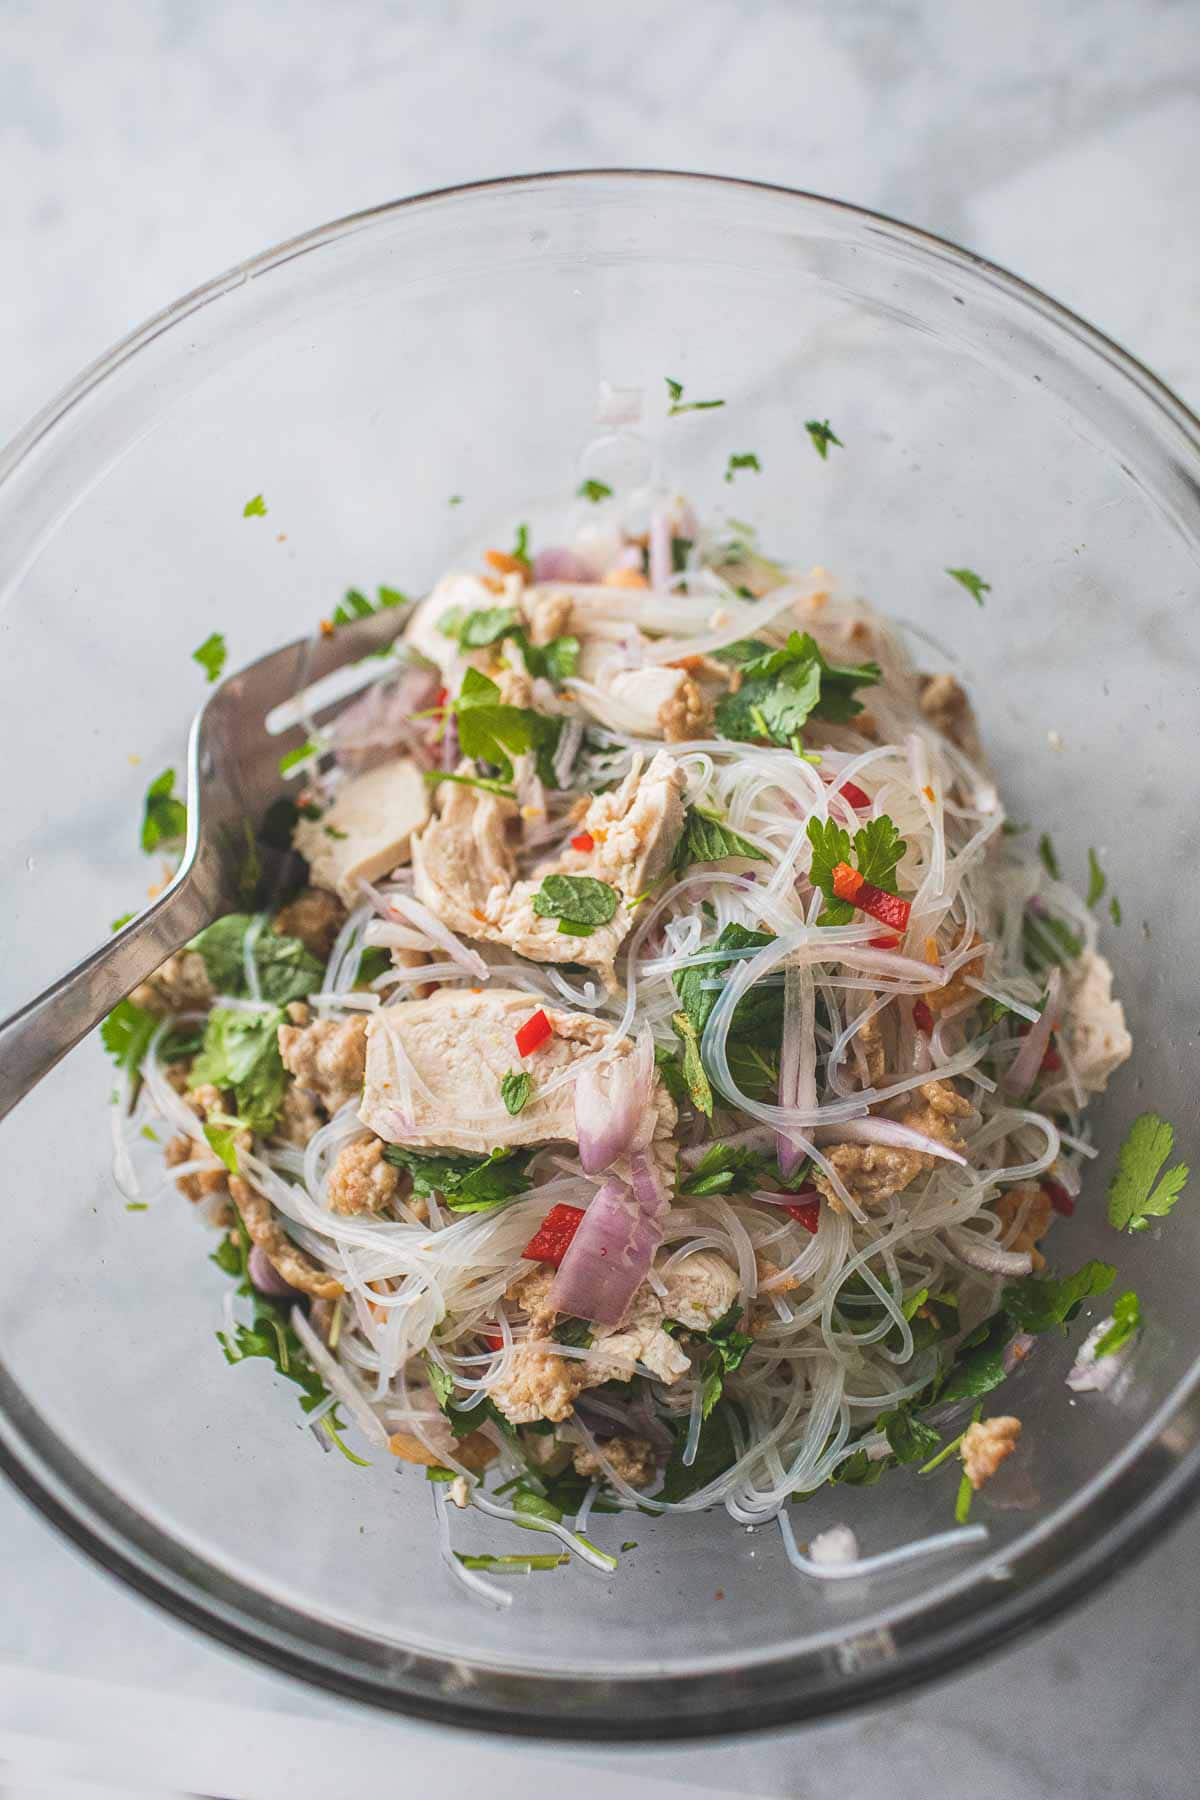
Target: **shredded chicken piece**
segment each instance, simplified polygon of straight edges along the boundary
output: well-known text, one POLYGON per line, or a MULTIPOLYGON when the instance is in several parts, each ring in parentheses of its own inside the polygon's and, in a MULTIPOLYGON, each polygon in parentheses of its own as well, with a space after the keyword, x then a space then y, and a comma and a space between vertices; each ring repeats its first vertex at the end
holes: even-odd
POLYGON ((1104 957, 1092 952, 1085 952, 1068 968, 1065 1013, 1065 1040, 1068 1054, 1085 1092, 1102 1092, 1112 1073, 1128 1059, 1132 1050, 1132 1039, 1126 1027, 1122 1004, 1112 997, 1112 968, 1104 957))
POLYGON ((982 766, 984 759, 977 724, 971 703, 959 682, 948 673, 918 676, 919 708, 933 726, 961 750, 973 762, 982 766))
MULTIPOLYGON (((605 1457, 618 1475, 632 1486, 640 1488, 647 1486, 655 1473, 656 1461, 654 1447, 648 1439, 632 1435, 617 1435, 603 1441, 600 1447, 605 1457)), ((573 1465, 576 1473, 586 1478, 598 1477, 605 1481, 607 1475, 598 1455, 587 1446, 579 1446, 573 1452, 573 1465)))
POLYGON ((331 1116, 361 1093, 365 1073, 367 1019, 360 1014, 344 1020, 320 1019, 306 1026, 280 1025, 278 1035, 279 1047, 284 1066, 302 1086, 312 1091, 331 1116))
POLYGON ((685 677, 674 695, 659 707, 657 721, 667 742, 677 742, 709 736, 715 711, 712 703, 693 679, 685 677))
POLYGON ((331 1299, 339 1297, 343 1291, 340 1282, 319 1266, 288 1237, 276 1216, 269 1200, 240 1175, 227 1176, 228 1188, 252 1242, 260 1247, 278 1274, 295 1288, 321 1298, 331 1299))
POLYGON ((327 961, 335 940, 346 918, 346 909, 334 893, 316 887, 305 887, 277 913, 272 922, 275 932, 299 939, 310 952, 321 961, 327 961))
MULTIPOLYGON (((925 1152, 876 1144, 844 1144, 831 1147, 825 1154, 856 1201, 865 1209, 881 1206, 912 1183, 921 1174, 933 1168, 938 1159, 925 1152)), ((951 1148, 961 1149, 961 1141, 953 1121, 970 1113, 973 1108, 945 1081, 924 1082, 916 1094, 907 1096, 894 1113, 897 1121, 951 1148)), ((840 1198, 824 1173, 817 1170, 813 1181, 835 1211, 844 1210, 840 1198)))
POLYGON ((960 1453, 967 1478, 974 1490, 980 1489, 996 1472, 1005 1459, 1014 1451, 1022 1429, 1021 1421, 1016 1416, 998 1416, 973 1423, 967 1428, 960 1446, 960 1453))
POLYGON ((1003 1223, 1006 1233, 1020 1216, 1020 1226, 1016 1235, 1004 1246, 1010 1251, 1030 1254, 1034 1271, 1045 1267, 1046 1259, 1037 1247, 1054 1221, 1055 1213, 1049 1194, 1043 1185, 1029 1182, 1004 1190, 993 1200, 993 1210, 1003 1223))
POLYGON ((201 952, 185 949, 168 958, 154 974, 132 992, 130 999, 135 1006, 159 1016, 175 1012, 205 1009, 215 996, 215 990, 208 976, 206 964, 201 952))
POLYGON ((569 593, 532 587, 522 596, 521 609, 527 624, 530 640, 541 648, 561 636, 570 634, 572 629, 573 602, 569 593))
POLYGON ((736 1300, 739 1292, 739 1278, 737 1273, 716 1251, 706 1250, 692 1253, 663 1274, 666 1292, 661 1301, 663 1315, 697 1331, 706 1330, 726 1313, 736 1300))
POLYGON ((328 1191, 330 1210, 338 1214, 380 1213, 389 1208, 400 1184, 400 1171, 384 1159, 382 1142, 376 1138, 368 1138, 350 1144, 343 1148, 330 1170, 328 1191))

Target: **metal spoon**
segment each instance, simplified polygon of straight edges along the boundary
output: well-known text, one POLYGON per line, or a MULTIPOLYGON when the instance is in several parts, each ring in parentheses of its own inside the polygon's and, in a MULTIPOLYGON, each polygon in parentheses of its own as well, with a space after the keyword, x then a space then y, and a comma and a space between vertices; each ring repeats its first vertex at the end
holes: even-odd
POLYGON ((266 716, 298 693, 388 644, 398 634, 406 615, 392 608, 338 628, 331 635, 299 640, 260 659, 226 679, 213 691, 191 726, 187 766, 188 829, 183 859, 169 886, 150 907, 39 996, 0 1025, 0 1118, 4 1117, 118 1003, 204 927, 238 904, 238 872, 247 849, 246 824, 255 824, 280 792, 279 755, 303 742, 302 727, 272 736, 266 716))

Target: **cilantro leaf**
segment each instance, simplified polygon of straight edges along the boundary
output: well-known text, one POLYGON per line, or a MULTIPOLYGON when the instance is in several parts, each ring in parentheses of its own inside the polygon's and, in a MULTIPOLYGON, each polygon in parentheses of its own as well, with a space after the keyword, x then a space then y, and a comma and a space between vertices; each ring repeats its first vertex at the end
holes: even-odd
POLYGON ((1114 1266, 1092 1259, 1073 1275, 1060 1280, 1053 1277, 1027 1276, 1005 1287, 1002 1297, 1003 1308, 1019 1329, 1033 1333, 1046 1331, 1057 1325, 1065 1326, 1071 1322, 1085 1299, 1106 1292, 1115 1278, 1114 1266))
POLYGON ((726 401, 720 399, 714 400, 683 402, 682 398, 684 390, 682 384, 670 378, 664 378, 671 403, 668 408, 668 416, 676 416, 680 414, 723 407, 726 401))
POLYGON ((900 1464, 925 1460, 937 1451, 941 1441, 940 1433, 919 1419, 905 1406, 877 1417, 874 1424, 884 1430, 892 1454, 900 1464))
POLYGON ((1089 882, 1086 899, 1087 906, 1092 909, 1103 896, 1107 888, 1107 877, 1100 865, 1094 848, 1088 848, 1089 882))
POLYGON ((520 615, 514 607, 495 607, 468 613, 458 624, 454 633, 461 647, 466 650, 485 647, 494 643, 513 632, 520 624, 520 615))
POLYGON ((846 723, 863 710, 854 693, 855 688, 879 682, 881 669, 873 661, 856 666, 831 664, 810 634, 792 631, 783 647, 773 648, 753 639, 731 647, 721 658, 739 663, 744 677, 737 692, 724 695, 716 709, 716 728, 721 735, 742 741, 765 739, 780 745, 791 745, 811 715, 836 723, 846 723))
POLYGON ((278 766, 280 775, 287 775, 293 768, 322 753, 322 746, 318 741, 310 739, 299 746, 285 753, 280 757, 278 766))
POLYGON ((174 795, 175 771, 168 768, 152 782, 146 792, 141 833, 141 848, 148 853, 152 852, 161 844, 172 844, 185 837, 187 829, 187 806, 174 795))
POLYGON ((833 888, 833 872, 838 863, 849 863, 851 858, 851 839, 848 831, 831 819, 823 822, 813 817, 808 822, 807 834, 812 850, 810 882, 823 893, 830 904, 830 911, 838 910, 840 916, 834 920, 825 915, 827 923, 846 923, 841 908, 849 916, 853 916, 853 909, 849 903, 837 900, 833 888))
POLYGON ((730 454, 724 478, 726 483, 732 483, 737 471, 745 469, 761 473, 761 466, 757 455, 753 453, 730 454))
POLYGON ((1115 894, 1110 898, 1109 911, 1110 917, 1114 926, 1120 926, 1122 922, 1122 910, 1119 900, 1115 894))
POLYGON ((827 459, 830 443, 839 447, 845 447, 831 428, 828 420, 822 421, 813 420, 805 422, 805 429, 810 437, 814 448, 823 461, 827 459))
POLYGON ((571 635, 561 635, 542 647, 531 646, 526 649, 527 664, 534 675, 541 674, 557 685, 577 673, 581 646, 579 637, 571 635))
POLYGON ((214 631, 192 654, 192 659, 205 671, 209 684, 215 683, 219 678, 225 665, 227 654, 226 640, 222 633, 214 631))
POLYGON ((229 1172, 236 1175, 239 1171, 236 1138, 238 1127, 234 1125, 221 1125, 207 1122, 203 1128, 205 1139, 229 1172))
POLYGON ((208 1014, 201 1050, 193 1063, 189 1078, 190 1089, 209 1084, 234 1093, 236 1114, 248 1129, 265 1134, 272 1129, 283 1100, 288 1079, 278 1049, 278 1027, 287 1018, 281 1007, 262 1013, 238 1011, 217 1007, 208 1014))
POLYGON ((121 929, 133 919, 136 915, 132 912, 128 912, 111 921, 110 930, 114 933, 121 929))
POLYGON ((504 779, 511 780, 514 772, 511 756, 531 752, 536 756, 539 776, 548 786, 558 786, 553 769, 553 758, 564 723, 561 717, 550 718, 531 709, 501 703, 499 686, 472 666, 466 671, 458 698, 454 705, 460 744, 465 755, 496 765, 504 779))
POLYGON ((1005 1351, 1017 1328, 1005 1312, 999 1312, 986 1320, 963 1340, 956 1352, 946 1378, 933 1397, 941 1404, 988 1393, 1006 1379, 1005 1351))
POLYGON ((737 1453, 732 1424, 734 1413, 733 1402, 722 1398, 713 1407, 701 1427, 695 1459, 690 1466, 683 1463, 682 1457, 686 1432, 679 1432, 665 1470, 663 1484, 654 1498, 669 1503, 677 1502, 700 1490, 726 1471, 736 1459, 737 1453))
POLYGON ((966 567, 957 568, 947 567, 944 572, 957 581, 975 600, 980 607, 984 606, 983 594, 991 591, 991 584, 982 579, 978 574, 966 567))
POLYGON ((906 841, 900 835, 892 819, 885 814, 869 821, 856 832, 854 843, 858 870, 867 881, 889 893, 896 893, 895 869, 907 849, 906 841))
POLYGON ((708 1148, 695 1168, 679 1185, 679 1195, 697 1196, 735 1191, 748 1191, 773 1172, 775 1158, 756 1151, 717 1142, 708 1148))
POLYGON ((243 517, 247 518, 255 516, 266 516, 267 508, 262 494, 258 494, 244 504, 243 517))
POLYGON ((724 1373, 734 1372, 739 1368, 749 1349, 753 1347, 754 1339, 750 1334, 736 1329, 744 1309, 740 1303, 734 1302, 727 1310, 706 1332, 707 1342, 716 1349, 724 1373))
POLYGON ((386 1145, 383 1152, 384 1159, 412 1174, 414 1197, 425 1198, 432 1194, 440 1195, 450 1209, 457 1212, 485 1211, 527 1191, 532 1184, 525 1173, 531 1154, 496 1149, 486 1157, 447 1155, 426 1155, 395 1145, 386 1145))
POLYGON ((1063 966, 1079 957, 1083 949, 1083 942, 1062 919, 1043 910, 1036 913, 1027 908, 1024 916, 1022 930, 1022 952, 1027 968, 1036 973, 1051 965, 1063 966))
MULTIPOLYGON (((274 932, 268 924, 260 929, 253 950, 263 1000, 282 1007, 319 989, 325 969, 299 939, 274 932)), ((256 922, 254 915, 233 912, 214 922, 191 940, 188 948, 201 954, 210 981, 217 993, 240 998, 246 994, 244 948, 245 936, 256 922)))
POLYGON ((593 877, 555 874, 544 878, 532 902, 534 913, 541 917, 559 919, 572 927, 583 926, 591 928, 608 923, 615 915, 621 897, 614 887, 593 877))
POLYGON ((612 496, 613 489, 604 482, 589 478, 582 481, 577 491, 577 496, 587 500, 594 504, 612 496))
POLYGON ((362 619, 374 616, 378 612, 407 604, 407 596, 400 590, 381 585, 377 590, 377 602, 373 602, 359 590, 353 588, 346 591, 343 600, 334 610, 332 622, 334 626, 346 625, 362 619))
POLYGON ((137 1070, 143 1060, 151 1038, 160 1021, 156 1015, 136 1006, 127 998, 120 1001, 100 1025, 101 1040, 105 1049, 113 1058, 119 1068, 125 1071, 137 1070))
POLYGON ((737 856, 755 860, 769 860, 767 854, 725 824, 718 814, 696 805, 689 805, 686 811, 683 831, 676 849, 674 868, 677 873, 694 863, 720 862, 728 858, 737 856))
POLYGON ((1112 1324, 1095 1345, 1094 1354, 1096 1359, 1115 1353, 1137 1332, 1142 1322, 1140 1304, 1137 1294, 1131 1290, 1118 1297, 1113 1307, 1112 1324))
POLYGON ((1140 1231, 1148 1228, 1148 1219, 1167 1215, 1183 1191, 1189 1176, 1189 1167, 1181 1163, 1160 1173, 1173 1148, 1174 1128, 1155 1113, 1146 1112, 1134 1121, 1120 1149, 1117 1166, 1108 1188, 1108 1215, 1110 1223, 1118 1230, 1140 1231))
POLYGON ((501 1078, 500 1089, 502 1099, 509 1114, 515 1116, 519 1114, 528 1102, 533 1092, 533 1077, 527 1072, 510 1070, 501 1078))

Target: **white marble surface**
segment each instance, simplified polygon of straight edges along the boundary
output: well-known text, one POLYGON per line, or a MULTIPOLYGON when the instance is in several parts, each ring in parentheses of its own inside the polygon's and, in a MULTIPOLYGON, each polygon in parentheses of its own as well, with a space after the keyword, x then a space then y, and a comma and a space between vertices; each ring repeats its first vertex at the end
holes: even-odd
MULTIPOLYGON (((134 1, 0 0, 0 440, 103 348, 149 313, 239 258, 330 216, 421 188, 526 169, 611 164, 693 167, 807 187, 888 211, 968 244, 1038 282, 1125 343, 1192 401, 1200 404, 1199 16, 1195 0, 1007 0, 1004 6, 917 0, 605 0, 603 7, 521 0, 382 5, 381 0, 134 1)), ((50 1792, 304 1794, 352 1791, 358 1774, 502 1794, 568 1773, 582 1791, 671 1792, 795 1795, 925 1796, 932 1780, 994 1800, 1181 1799, 1196 1793, 1194 1672, 1200 1653, 1200 1521, 1192 1521, 1088 1608, 992 1664, 886 1712, 793 1737, 633 1757, 506 1748, 378 1719, 237 1661, 117 1590, 7 1492, 0 1492, 0 1797, 50 1792)))

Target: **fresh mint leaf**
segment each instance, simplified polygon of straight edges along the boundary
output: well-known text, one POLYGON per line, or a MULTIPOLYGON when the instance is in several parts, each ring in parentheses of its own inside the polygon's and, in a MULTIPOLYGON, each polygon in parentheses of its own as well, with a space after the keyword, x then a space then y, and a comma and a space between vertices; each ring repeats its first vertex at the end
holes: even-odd
POLYGON ((521 1112, 528 1102, 533 1092, 533 1077, 527 1072, 510 1070, 501 1078, 500 1089, 502 1100, 509 1114, 515 1116, 521 1112))
POLYGON ((811 440, 814 448, 823 461, 827 460, 830 444, 840 447, 845 447, 832 429, 828 421, 812 420, 805 422, 805 429, 811 440))
MULTIPOLYGON (((527 664, 534 675, 541 674, 557 685, 576 674, 578 668, 581 646, 579 637, 571 635, 561 635, 540 648, 540 667, 531 662, 527 651, 527 664)), ((531 646, 536 658, 539 647, 531 646)))
POLYGON ((986 1394, 1006 1379, 1005 1351, 1017 1328, 1004 1311, 990 1317, 965 1338, 956 1351, 945 1378, 932 1397, 940 1404, 986 1394))
POLYGON ((167 769, 152 782, 146 792, 141 833, 141 849, 149 854, 163 844, 175 844, 187 835, 187 806, 174 795, 175 769, 167 769))
POLYGON ((877 1417, 875 1425, 884 1430, 892 1454, 900 1464, 926 1460, 937 1451, 941 1441, 941 1434, 918 1418, 905 1406, 877 1417))
POLYGON ((584 480, 577 490, 577 496, 595 504, 611 497, 613 490, 609 485, 601 481, 589 478, 584 480))
POLYGON ((1173 1149, 1175 1129, 1157 1114, 1146 1112, 1134 1121, 1119 1151, 1118 1164, 1108 1188, 1108 1221, 1118 1230, 1140 1231, 1148 1228, 1150 1219, 1167 1215, 1183 1192, 1190 1173, 1187 1165, 1180 1163, 1159 1174, 1173 1149))
POLYGON ((592 1331, 588 1321, 576 1318, 567 1318, 561 1320, 555 1327, 552 1333, 553 1340, 557 1343, 576 1348, 589 1348, 592 1342, 592 1331))
POLYGON ((1087 1298, 1106 1292, 1115 1278, 1114 1266, 1092 1259, 1073 1275, 1060 1280, 1053 1277, 1027 1276, 1005 1287, 1002 1297, 1003 1308, 1019 1329, 1034 1334, 1069 1324, 1087 1298))
POLYGON ((136 916, 133 912, 128 912, 111 921, 110 931, 115 932, 120 930, 136 916))
POLYGON ((620 899, 618 891, 609 884, 592 877, 555 874, 545 877, 532 899, 533 910, 539 917, 556 918, 572 928, 583 926, 591 928, 608 923, 615 915, 620 899))
POLYGON ((721 862, 731 857, 743 857, 754 860, 769 860, 767 854, 725 824, 718 814, 696 805, 689 805, 686 812, 684 826, 676 851, 674 866, 677 873, 695 863, 721 862))
POLYGON ((947 567, 944 572, 957 581, 975 600, 980 607, 984 606, 983 594, 991 591, 991 585, 970 569, 963 567, 959 568, 947 567))
MULTIPOLYGON (((297 938, 279 934, 264 924, 259 930, 253 953, 263 1000, 281 1006, 306 997, 320 988, 325 968, 297 938)), ((218 994, 241 998, 247 994, 244 952, 245 936, 256 922, 254 915, 234 912, 216 921, 191 940, 188 948, 201 954, 209 980, 218 994)))
POLYGON ((120 1001, 99 1026, 101 1038, 104 1047, 120 1069, 129 1072, 140 1067, 151 1039, 160 1021, 156 1015, 136 1006, 127 998, 120 1001))
POLYGON ((192 654, 192 658, 206 673, 207 680, 211 685, 219 679, 225 665, 227 654, 226 640, 221 632, 213 632, 192 654))
POLYGON ((678 1434, 664 1473, 663 1485, 654 1498, 667 1503, 676 1503, 707 1486, 727 1470, 736 1459, 737 1453, 732 1424, 735 1414, 733 1404, 729 1399, 720 1399, 702 1424, 695 1458, 690 1466, 683 1463, 682 1457, 686 1433, 683 1429, 678 1434))
POLYGON ((681 1060, 678 1053, 660 1045, 655 1047, 655 1065, 659 1076, 672 1099, 678 1104, 689 1097, 689 1091, 683 1075, 681 1060))
POLYGON ((563 725, 563 719, 501 702, 499 686, 476 669, 468 667, 454 709, 463 754, 496 765, 504 779, 512 781, 514 771, 511 756, 532 752, 536 757, 539 776, 548 786, 558 786, 553 769, 553 759, 563 725))

